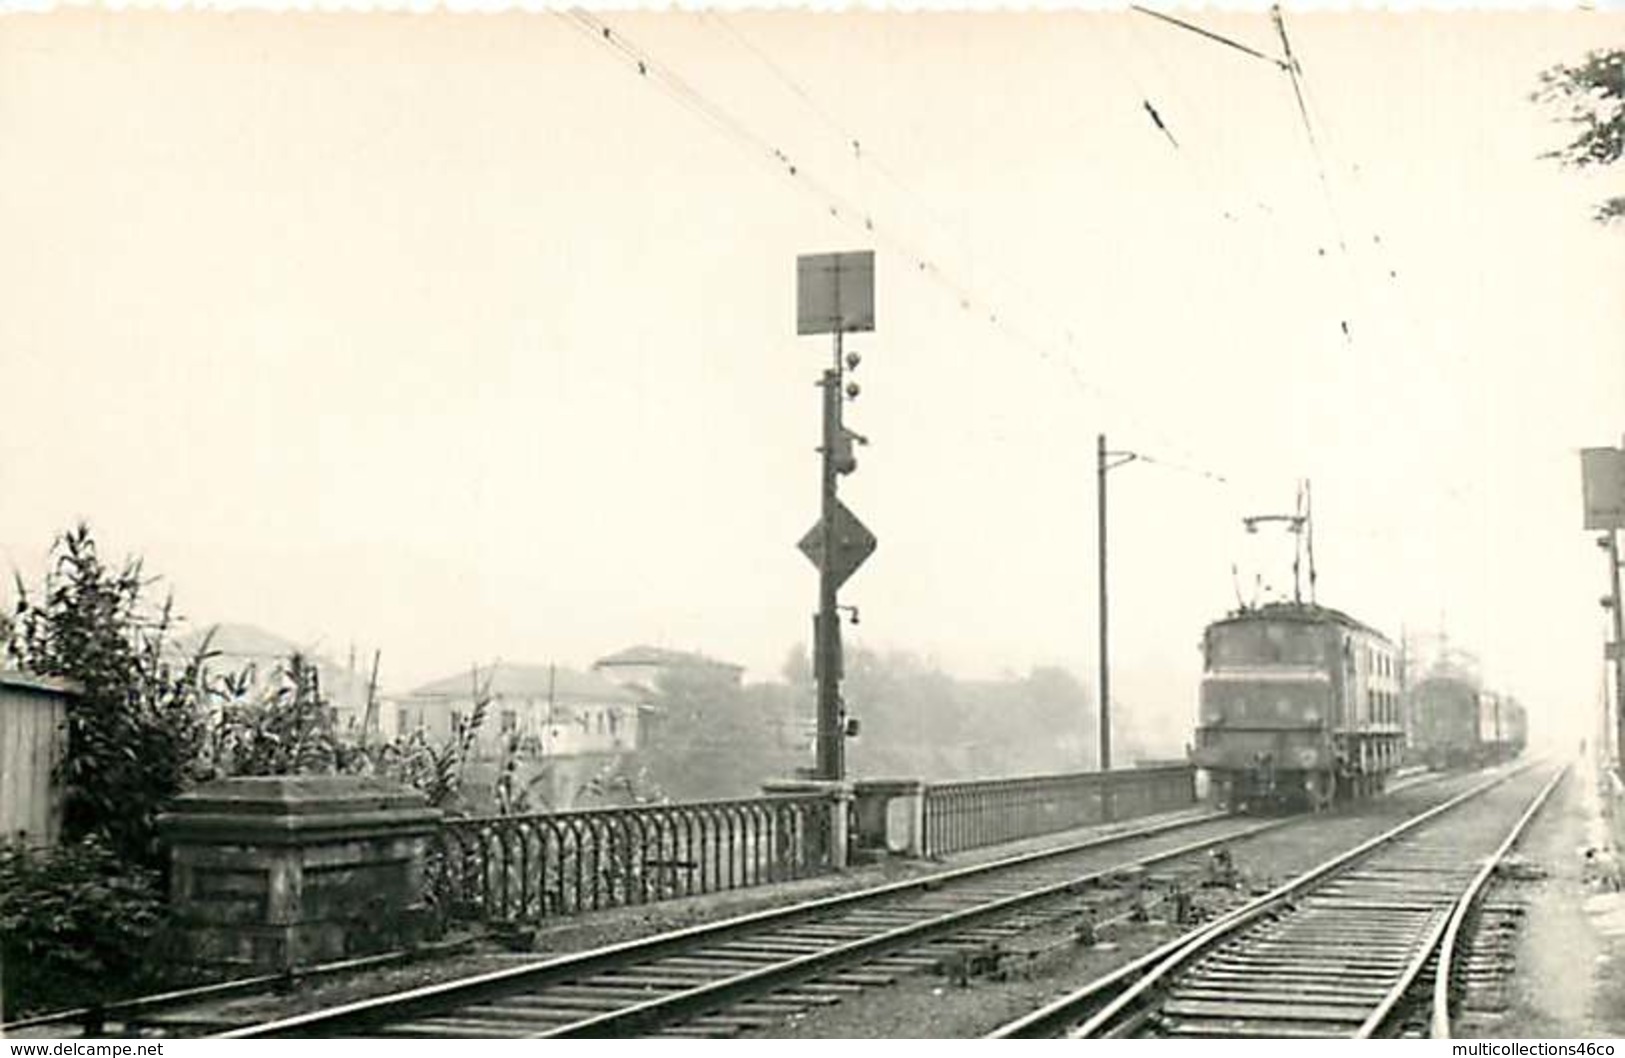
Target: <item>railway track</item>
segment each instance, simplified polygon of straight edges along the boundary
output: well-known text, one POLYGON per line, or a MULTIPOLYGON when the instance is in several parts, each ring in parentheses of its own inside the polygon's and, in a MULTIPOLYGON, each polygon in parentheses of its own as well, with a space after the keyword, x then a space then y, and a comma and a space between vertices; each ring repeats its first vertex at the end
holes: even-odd
MULTIPOLYGON (((1092 930, 1153 912, 1175 887, 1204 873, 1205 850, 1304 820, 1301 816, 1267 821, 1193 812, 1053 849, 1015 856, 582 953, 252 1026, 237 1001, 289 985, 282 977, 240 981, 31 1019, 31 1028, 78 1024, 89 1034, 218 1032, 233 1036, 348 1035, 392 1034, 437 1037, 664 1034, 715 1037, 771 1028, 788 1015, 802 1013, 926 968, 975 976, 1004 954, 1014 962, 1023 956, 1021 940, 1000 952, 1007 938, 1058 937, 1064 946, 1085 918, 1092 930)), ((1437 783, 1442 776, 1429 775, 1395 783, 1395 789, 1437 783)))
POLYGON ((1565 773, 1522 769, 1484 783, 1316 867, 1224 917, 1195 930, 1038 1011, 995 1030, 990 1036, 1266 1038, 1449 1034, 1451 998, 1470 918, 1489 878, 1565 773))
POLYGON ((1147 897, 1137 883, 1146 867, 1205 858, 1205 851, 1300 821, 1298 816, 1265 820, 1204 814, 1091 840, 656 936, 641 940, 222 1033, 225 1038, 306 1036, 511 1037, 597 1037, 648 1034, 709 1037, 733 1035, 931 967, 986 958, 1004 938, 1046 927, 1064 928, 1087 906, 1097 915, 1124 914, 1147 897))

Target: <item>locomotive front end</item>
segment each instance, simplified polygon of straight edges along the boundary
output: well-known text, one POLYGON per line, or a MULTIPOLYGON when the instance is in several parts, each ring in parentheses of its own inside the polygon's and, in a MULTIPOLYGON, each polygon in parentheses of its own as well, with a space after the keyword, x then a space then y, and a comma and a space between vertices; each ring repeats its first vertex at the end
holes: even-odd
POLYGON ((1327 662, 1326 631, 1314 622, 1243 617, 1210 625, 1204 640, 1205 665, 1200 694, 1200 706, 1192 762, 1208 771, 1214 798, 1224 807, 1319 807, 1329 802, 1336 762, 1329 730, 1335 718, 1336 690, 1327 662))

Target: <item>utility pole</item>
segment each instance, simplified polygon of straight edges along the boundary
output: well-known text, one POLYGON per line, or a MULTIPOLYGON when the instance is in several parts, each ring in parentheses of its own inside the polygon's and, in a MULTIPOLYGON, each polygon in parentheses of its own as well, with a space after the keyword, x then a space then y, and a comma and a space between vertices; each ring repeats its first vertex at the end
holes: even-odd
POLYGON ((1140 458, 1134 452, 1114 452, 1107 449, 1106 435, 1097 434, 1097 503, 1098 667, 1098 721, 1099 771, 1106 772, 1112 768, 1111 737, 1111 709, 1108 620, 1109 616, 1108 566, 1108 520, 1107 475, 1109 471, 1140 458))
POLYGON ((1107 537, 1107 492, 1106 488, 1107 460, 1105 435, 1101 434, 1097 436, 1097 466, 1098 624, 1098 767, 1101 772, 1109 771, 1111 767, 1111 737, 1108 618, 1107 537))

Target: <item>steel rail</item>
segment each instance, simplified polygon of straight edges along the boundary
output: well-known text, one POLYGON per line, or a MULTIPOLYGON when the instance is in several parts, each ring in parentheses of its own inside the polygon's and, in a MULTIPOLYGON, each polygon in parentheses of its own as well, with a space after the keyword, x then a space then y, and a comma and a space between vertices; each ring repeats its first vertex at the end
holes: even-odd
POLYGON ((678 1019, 686 1013, 703 1013, 740 997, 778 989, 842 967, 870 959, 895 948, 917 944, 1016 909, 1057 897, 1123 872, 1191 855, 1220 844, 1240 840, 1277 828, 1301 816, 1268 821, 1240 832, 1204 839, 1056 883, 988 901, 741 974, 537 1034, 538 1038, 593 1036, 637 1030, 678 1019))
POLYGON ((1473 910, 1492 876, 1552 794, 1570 772, 1570 765, 1564 765, 1528 807, 1494 853, 1488 858, 1456 905, 1450 917, 1439 952, 1431 993, 1430 1036, 1437 1039, 1451 1039, 1449 1008, 1450 988, 1458 943, 1466 920, 1473 910))
MULTIPOLYGON (((145 995, 103 1004, 48 1012, 0 1024, 0 1033, 73 1023, 89 1034, 100 1034, 107 1023, 126 1023, 136 1018, 181 1010, 196 1003, 274 992, 313 979, 331 977, 423 958, 422 949, 354 958, 302 968, 290 973, 257 975, 145 995)), ((850 896, 880 895, 892 888, 903 889, 934 880, 949 880, 962 875, 1005 865, 1016 865, 1029 858, 1032 863, 1049 856, 1061 856, 1224 818, 1224 814, 1204 812, 1163 821, 1148 827, 1116 831, 1067 846, 999 860, 863 891, 850 896)), ((1389 793, 1442 779, 1437 773, 1401 774, 1389 793)), ((451 947, 465 947, 469 941, 465 938, 451 947)))
MULTIPOLYGON (((69 1023, 94 1026, 90 1031, 99 1031, 104 1023, 125 1021, 132 1015, 152 1014, 203 1001, 231 998, 288 988, 301 982, 403 963, 424 957, 425 953, 420 950, 389 952, 303 967, 283 973, 258 975, 169 990, 91 1006, 52 1011, 0 1024, 0 1035, 22 1030, 69 1023)), ((467 947, 467 941, 461 940, 448 946, 452 951, 467 947)))
POLYGON ((1527 769, 1526 765, 1478 785, 1419 815, 1304 873, 1232 915, 1219 920, 1166 960, 1079 1028, 1075 1035, 1085 1037, 1109 1033, 1114 1019, 1136 1001, 1146 996, 1156 985, 1222 940, 1228 939, 1293 898, 1301 895, 1377 850, 1390 845, 1437 818, 1495 789, 1527 769))
POLYGON ((1020 1038, 1064 1033, 1078 1037, 1101 1035, 1168 976, 1217 944, 1372 852, 1521 774, 1529 764, 1483 782, 1304 872, 1259 897, 1180 937, 1055 1001, 994 1030, 985 1038, 1020 1038), (1079 1014, 1104 1000, 1106 1005, 1079 1024, 1079 1014))
MULTIPOLYGON (((396 951, 302 967, 289 972, 257 975, 163 991, 101 1004, 49 1011, 0 1024, 0 1033, 74 1023, 97 1035, 106 1023, 122 1023, 134 1017, 164 1013, 199 1003, 273 992, 309 980, 363 971, 423 958, 426 951, 447 947, 454 950, 468 946, 469 937, 445 946, 433 944, 411 951, 396 951)), ((939 879, 948 879, 1004 864, 1017 865, 1029 856, 1034 863, 1047 856, 1060 856, 1226 818, 1226 813, 1188 810, 1169 820, 1167 812, 1159 822, 1136 828, 1119 829, 1065 846, 1007 857, 981 865, 972 865, 849 894, 860 897, 865 893, 879 894, 939 879)), ((829 898, 837 903, 842 897, 829 898)))
MULTIPOLYGON (((954 882, 1035 865, 1065 857, 1233 818, 1229 813, 1202 812, 1141 827, 1114 831, 1067 845, 1020 854, 855 891, 756 912, 528 964, 292 1016, 221 1033, 216 1038, 252 1038, 308 1034, 345 1027, 365 1027, 416 1016, 615 969, 632 962, 658 958, 742 934, 758 932, 828 912, 842 910, 904 894, 934 890, 954 882)), ((1180 847, 1186 856, 1196 844, 1205 847, 1284 825, 1303 817, 1284 817, 1180 847)), ((1130 861, 1094 874, 1114 874, 1139 861, 1130 861)), ((1076 877, 1059 888, 1081 884, 1076 877)))
MULTIPOLYGON (((1432 929, 1427 943, 1421 947, 1401 977, 1360 1027, 1354 1038, 1371 1039, 1384 1025, 1423 972, 1429 959, 1437 952, 1439 957, 1433 992, 1435 1005, 1439 1002, 1440 981, 1444 983, 1446 1005, 1448 1001, 1449 969, 1454 957, 1454 948, 1464 920, 1487 880, 1569 770, 1566 764, 1539 791, 1500 844, 1485 860, 1483 865, 1455 904, 1451 914, 1432 929)), ((1448 1018, 1447 1014, 1445 1032, 1448 1039, 1448 1018)))

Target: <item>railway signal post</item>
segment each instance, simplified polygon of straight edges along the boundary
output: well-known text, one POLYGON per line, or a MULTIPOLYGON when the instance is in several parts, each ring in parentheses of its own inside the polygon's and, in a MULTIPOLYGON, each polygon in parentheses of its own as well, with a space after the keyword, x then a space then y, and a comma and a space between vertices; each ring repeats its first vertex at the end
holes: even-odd
POLYGON ((1592 448, 1582 450, 1582 480, 1585 530, 1602 530, 1596 543, 1607 552, 1611 592, 1602 599, 1602 605, 1612 613, 1612 640, 1605 645, 1605 657, 1612 662, 1614 673, 1614 714, 1618 760, 1615 765, 1625 776, 1625 614, 1622 609, 1618 531, 1625 526, 1625 448, 1592 448))
POLYGON ((838 781, 845 778, 844 740, 850 732, 840 693, 843 666, 838 589, 874 550, 877 539, 838 498, 839 477, 856 470, 853 444, 866 444, 868 439, 848 429, 843 422, 844 402, 858 398, 860 387, 845 377, 861 363, 858 354, 843 350, 844 333, 874 330, 873 251, 798 256, 797 269, 798 334, 832 334, 834 362, 821 375, 822 417, 820 520, 797 545, 819 570, 819 606, 814 618, 814 665, 817 688, 817 747, 814 779, 838 781))

